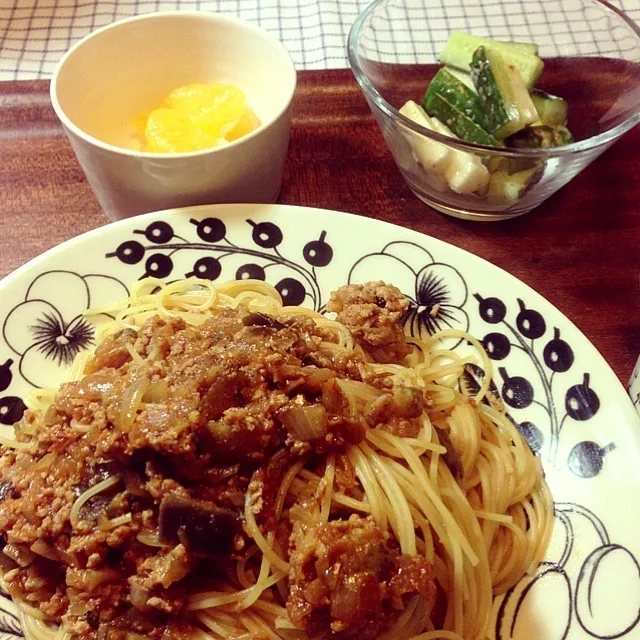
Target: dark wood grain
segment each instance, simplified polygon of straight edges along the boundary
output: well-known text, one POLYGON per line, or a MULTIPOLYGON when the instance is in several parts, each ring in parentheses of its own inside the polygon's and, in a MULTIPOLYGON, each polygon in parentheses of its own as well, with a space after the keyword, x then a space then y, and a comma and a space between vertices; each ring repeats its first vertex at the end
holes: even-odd
MULTIPOLYGON (((626 382, 640 349, 639 277, 640 219, 640 127, 632 131, 545 204, 524 217, 499 223, 475 223, 452 219, 430 209, 415 198, 403 182, 350 71, 301 72, 295 104, 292 138, 280 202, 336 209, 391 222, 437 237, 485 258, 529 284, 564 312, 600 350, 622 381, 626 382)), ((48 101, 48 82, 0 82, 0 276, 6 275, 25 262, 66 239, 106 223, 48 101)))

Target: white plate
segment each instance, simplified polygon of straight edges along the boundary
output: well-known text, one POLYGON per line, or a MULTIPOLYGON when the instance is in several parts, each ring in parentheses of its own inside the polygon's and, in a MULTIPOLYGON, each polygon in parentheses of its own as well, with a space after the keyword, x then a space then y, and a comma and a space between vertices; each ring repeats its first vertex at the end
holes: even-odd
MULTIPOLYGON (((495 365, 497 385, 512 416, 541 458, 555 499, 558 518, 547 559, 535 578, 527 578, 503 597, 495 627, 495 639, 540 640, 640 637, 640 481, 639 464, 640 420, 617 377, 583 334, 547 301, 509 274, 469 253, 416 232, 369 219, 333 212, 275 205, 217 205, 155 213, 106 226, 64 243, 23 267, 0 283, 0 423, 7 424, 20 417, 23 397, 32 387, 60 382, 75 354, 93 342, 93 327, 79 315, 87 308, 123 297, 133 282, 147 274, 174 280, 193 274, 223 280, 244 277, 262 277, 279 289, 286 302, 323 309, 330 291, 348 281, 383 279, 398 286, 414 302, 406 327, 414 333, 452 325, 484 339, 495 365)), ((0 632, 15 634, 18 626, 10 601, 3 599, 0 632)))

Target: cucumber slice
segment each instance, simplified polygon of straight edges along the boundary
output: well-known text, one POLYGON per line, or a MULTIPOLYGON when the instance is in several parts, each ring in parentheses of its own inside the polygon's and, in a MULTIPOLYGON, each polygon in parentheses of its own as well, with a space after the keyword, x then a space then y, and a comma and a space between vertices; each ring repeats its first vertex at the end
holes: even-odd
POLYGON ((462 83, 470 89, 473 93, 477 95, 477 92, 470 75, 468 72, 463 72, 455 68, 456 67, 445 66, 444 69, 462 83))
MULTIPOLYGON (((450 155, 450 149, 444 144, 409 131, 404 134, 413 150, 415 155, 425 171, 428 173, 443 174, 450 155)), ((408 101, 399 111, 403 115, 418 124, 430 130, 433 130, 431 119, 419 105, 413 101, 408 101)))
POLYGON ((501 44, 506 45, 531 54, 537 56, 539 52, 539 46, 533 43, 512 41, 499 41, 501 44))
POLYGON ((568 116, 568 105, 566 101, 559 97, 551 95, 540 90, 534 89, 531 95, 533 103, 539 116, 539 119, 542 124, 554 126, 557 125, 566 125, 568 116))
POLYGON ((434 95, 438 94, 459 111, 465 115, 483 129, 487 129, 487 121, 485 116, 483 104, 478 94, 470 89, 462 82, 455 77, 446 69, 442 68, 436 74, 430 83, 424 97, 423 103, 425 106, 425 110, 428 110, 427 106, 432 100, 434 95))
POLYGON ((428 114, 436 118, 442 123, 446 125, 456 136, 463 140, 473 143, 496 147, 505 146, 493 136, 486 131, 470 118, 460 111, 447 100, 439 94, 434 93, 425 97, 425 102, 424 107, 428 114))
POLYGON ((533 159, 527 158, 512 158, 497 156, 493 156, 485 160, 485 164, 491 174, 500 171, 508 173, 509 175, 533 168, 534 167, 538 167, 539 162, 533 159))
POLYGON ((489 201, 501 204, 512 204, 518 201, 526 188, 534 178, 540 167, 536 167, 511 174, 505 171, 497 171, 491 175, 489 182, 487 196, 489 201))
POLYGON ((562 146, 573 143, 574 139, 571 133, 565 126, 561 125, 552 126, 546 125, 534 125, 524 129, 509 138, 507 142, 508 146, 518 148, 544 149, 562 146))
MULTIPOLYGON (((484 165, 479 157, 471 153, 452 148, 450 148, 450 157, 444 172, 444 176, 452 191, 461 194, 472 194, 485 195, 488 188, 490 175, 488 170, 484 165)), ((432 118, 431 122, 435 131, 445 136, 456 137, 453 132, 436 118, 432 118)))
POLYGON ((450 36, 440 57, 440 61, 447 65, 457 68, 463 71, 468 72, 475 51, 482 46, 497 51, 504 56, 506 62, 515 66, 520 73, 524 82, 529 89, 534 87, 543 69, 543 63, 541 59, 534 55, 511 43, 507 44, 493 40, 472 35, 464 32, 454 31, 450 36))
POLYGON ((487 130, 500 140, 504 139, 538 120, 538 114, 520 74, 515 66, 507 62, 498 51, 481 46, 473 54, 471 69, 471 76, 478 91, 479 96, 484 106, 488 125, 487 130))
MULTIPOLYGON (((429 184, 434 188, 440 191, 447 187, 460 194, 486 193, 489 181, 489 172, 478 157, 472 154, 449 147, 442 143, 422 137, 412 132, 408 132, 404 134, 410 143, 415 154, 425 171, 429 184)), ((401 114, 426 128, 449 137, 456 137, 450 130, 436 119, 428 116, 419 105, 412 101, 408 101, 400 110, 401 114)))

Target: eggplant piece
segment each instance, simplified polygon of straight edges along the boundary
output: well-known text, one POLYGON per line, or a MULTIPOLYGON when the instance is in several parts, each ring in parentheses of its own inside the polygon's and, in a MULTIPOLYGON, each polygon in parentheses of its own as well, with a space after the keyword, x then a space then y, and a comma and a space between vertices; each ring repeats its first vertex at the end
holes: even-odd
POLYGON ((206 502, 178 497, 173 495, 166 495, 161 502, 159 512, 159 541, 167 545, 185 544, 191 553, 204 556, 217 556, 230 554, 233 550, 234 539, 242 531, 239 514, 230 510, 218 508, 211 504, 206 502))
POLYGON ((244 326, 259 326, 272 328, 278 330, 284 329, 287 326, 272 316, 258 312, 253 312, 242 318, 242 322, 244 326))
POLYGON ((5 479, 7 480, 0 481, 0 502, 4 501, 8 497, 12 498, 16 497, 17 493, 11 480, 5 479))
POLYGON ((244 401, 242 397, 242 391, 251 384, 251 379, 245 372, 241 371, 224 369, 213 382, 207 391, 203 394, 200 406, 200 413, 206 420, 211 421, 219 420, 227 409, 244 405, 244 401))
POLYGON ((446 452, 442 457, 446 464, 456 480, 460 480, 463 476, 464 472, 462 461, 451 440, 448 430, 433 426, 438 436, 441 445, 446 448, 446 452))
POLYGON ((574 139, 571 133, 566 126, 560 125, 553 126, 545 125, 533 125, 525 128, 509 137, 506 142, 509 147, 527 149, 543 149, 559 147, 573 143, 574 139))
POLYGON ((106 338, 96 349, 93 356, 86 364, 84 370, 84 375, 89 375, 97 372, 103 369, 118 369, 133 358, 126 346, 127 344, 132 346, 137 338, 137 332, 132 329, 124 329, 106 338))

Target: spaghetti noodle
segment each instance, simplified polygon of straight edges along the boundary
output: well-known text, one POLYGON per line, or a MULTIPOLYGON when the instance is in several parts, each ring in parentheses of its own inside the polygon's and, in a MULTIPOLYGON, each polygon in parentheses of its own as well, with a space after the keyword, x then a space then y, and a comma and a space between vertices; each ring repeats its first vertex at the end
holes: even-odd
MULTIPOLYGON (((490 392, 491 363, 478 341, 457 329, 393 345, 388 356, 350 326, 303 308, 283 308, 278 292, 262 281, 235 281, 220 285, 194 278, 170 284, 148 278, 137 285, 129 299, 89 313, 116 318, 100 325, 96 353, 77 356, 70 381, 55 394, 40 392, 16 430, 16 439, 1 438, 1 485, 14 492, 0 502, 0 532, 5 542, 2 564, 5 585, 18 604, 28 639, 96 637, 107 628, 123 629, 132 636, 251 640, 349 639, 482 640, 488 636, 493 596, 505 592, 542 561, 553 525, 553 505, 539 463, 490 392), (473 398, 466 395, 460 382, 468 362, 478 362, 486 374, 473 398), (206 516, 210 548, 203 547, 188 523, 206 516), (476 350, 462 357, 446 345, 461 338, 476 350)), ((376 323, 391 304, 377 296, 376 323)), ((367 306, 366 286, 357 290, 357 304, 367 306)), ((335 308, 346 317, 344 298, 335 308)))

